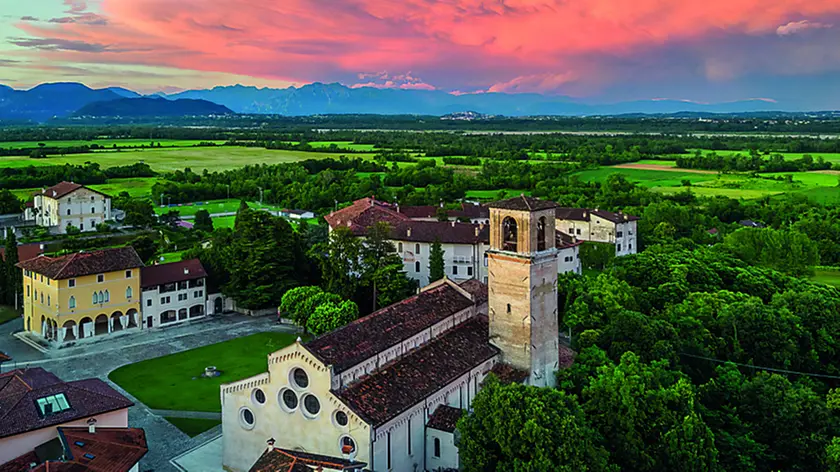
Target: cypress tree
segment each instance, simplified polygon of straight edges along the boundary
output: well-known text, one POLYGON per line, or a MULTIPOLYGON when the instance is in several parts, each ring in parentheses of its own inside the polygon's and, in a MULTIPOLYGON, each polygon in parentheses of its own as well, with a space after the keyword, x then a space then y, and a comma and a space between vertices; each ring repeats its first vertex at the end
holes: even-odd
POLYGON ((5 303, 16 308, 17 306, 16 300, 19 299, 19 295, 22 291, 22 276, 21 269, 15 266, 18 262, 17 240, 13 231, 7 231, 5 246, 5 269, 6 275, 4 287, 6 288, 4 296, 5 303))
POLYGON ((443 278, 445 270, 444 259, 444 251, 441 246, 440 241, 436 240, 431 246, 429 267, 430 273, 429 283, 433 282, 443 278))

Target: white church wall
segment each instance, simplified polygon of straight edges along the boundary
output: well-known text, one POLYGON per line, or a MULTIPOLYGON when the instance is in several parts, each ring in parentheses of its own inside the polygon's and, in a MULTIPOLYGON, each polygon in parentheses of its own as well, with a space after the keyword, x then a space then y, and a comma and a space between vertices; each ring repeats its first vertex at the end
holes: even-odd
POLYGON ((427 434, 426 447, 426 470, 431 471, 435 471, 441 469, 459 469, 459 459, 458 450, 455 444, 454 434, 452 433, 429 428, 426 433, 427 434))

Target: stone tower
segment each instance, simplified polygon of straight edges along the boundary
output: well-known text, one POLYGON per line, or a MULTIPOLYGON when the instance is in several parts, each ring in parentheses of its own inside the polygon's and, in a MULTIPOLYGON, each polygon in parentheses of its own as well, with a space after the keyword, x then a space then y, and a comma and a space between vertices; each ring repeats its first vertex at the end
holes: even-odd
POLYGON ((521 196, 490 204, 490 248, 488 252, 488 276, 489 294, 488 305, 490 341, 501 350, 503 362, 529 373, 528 384, 536 386, 554 386, 559 357, 559 334, 557 300, 557 282, 558 266, 555 239, 555 203, 529 197, 521 196))

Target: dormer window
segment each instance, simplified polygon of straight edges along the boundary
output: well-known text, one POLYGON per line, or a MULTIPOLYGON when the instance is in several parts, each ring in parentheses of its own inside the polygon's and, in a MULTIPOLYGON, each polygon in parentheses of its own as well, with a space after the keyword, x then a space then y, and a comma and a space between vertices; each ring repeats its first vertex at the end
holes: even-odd
POLYGON ((64 394, 61 393, 37 399, 36 404, 40 416, 45 417, 69 410, 71 408, 64 394))

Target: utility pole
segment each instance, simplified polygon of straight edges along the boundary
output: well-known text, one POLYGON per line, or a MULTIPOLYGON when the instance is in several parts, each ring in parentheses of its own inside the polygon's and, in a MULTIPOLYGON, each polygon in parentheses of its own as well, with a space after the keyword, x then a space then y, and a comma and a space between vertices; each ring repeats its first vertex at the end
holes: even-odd
POLYGON ((160 196, 160 206, 163 207, 163 203, 164 193, 161 193, 160 196))
POLYGON ((263 189, 260 187, 258 187, 260 192, 260 198, 259 202, 262 207, 263 199, 263 189))
POLYGON ((227 199, 230 199, 230 184, 227 184, 227 199))

